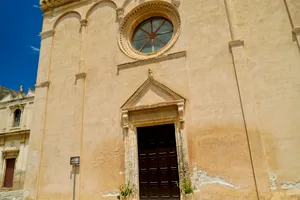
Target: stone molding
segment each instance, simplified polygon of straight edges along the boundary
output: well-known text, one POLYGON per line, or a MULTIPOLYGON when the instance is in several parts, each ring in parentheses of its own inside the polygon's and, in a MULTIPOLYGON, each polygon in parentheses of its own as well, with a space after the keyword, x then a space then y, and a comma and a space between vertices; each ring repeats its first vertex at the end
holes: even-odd
POLYGON ((88 24, 88 20, 87 19, 83 19, 80 21, 81 27, 87 27, 88 24))
POLYGON ((294 28, 292 31, 296 36, 300 35, 300 27, 296 27, 298 28, 294 28))
POLYGON ((177 7, 181 6, 180 5, 180 0, 171 0, 172 4, 177 7))
POLYGON ((9 107, 11 110, 12 111, 17 110, 15 109, 20 109, 22 112, 26 104, 27 103, 25 103, 21 104, 17 104, 9 106, 9 107))
POLYGON ((180 15, 176 7, 168 2, 162 1, 149 1, 139 5, 126 15, 119 27, 118 40, 118 44, 123 53, 129 57, 137 60, 141 60, 156 57, 161 55, 172 47, 175 43, 179 37, 181 28, 181 20, 180 15), (169 41, 167 45, 160 50, 154 53, 148 54, 143 54, 135 50, 132 46, 131 38, 136 27, 145 20, 158 15, 167 19, 171 21, 173 25, 173 38, 169 41))
POLYGON ((187 56, 187 52, 185 51, 181 51, 173 53, 163 55, 156 57, 147 59, 134 61, 133 62, 129 62, 117 65, 118 70, 117 68, 118 74, 120 70, 122 70, 132 68, 149 64, 156 63, 168 60, 171 60, 179 58, 186 57, 187 56))
MULTIPOLYGON (((186 132, 184 126, 183 127, 184 117, 185 99, 173 91, 157 81, 153 77, 151 70, 148 73, 148 78, 124 104, 121 108, 122 110, 122 115, 123 131, 125 142, 125 176, 126 182, 130 182, 138 186, 138 178, 139 174, 138 163, 138 157, 137 136, 136 128, 142 126, 149 126, 165 124, 174 124, 175 128, 175 133, 177 153, 179 178, 180 180, 189 168, 188 165, 188 152, 186 138, 186 132), (145 93, 149 86, 154 86, 159 87, 159 91, 173 98, 171 99, 166 102, 153 104, 149 105, 139 106, 138 101, 145 93)), ((139 187, 135 193, 139 194, 139 187)))
POLYGON ((61 6, 74 2, 74 0, 41 0, 40 5, 40 6, 43 11, 47 11, 55 8, 61 6))
POLYGON ((244 46, 244 41, 242 40, 234 40, 229 42, 229 47, 231 48, 240 46, 244 46))
POLYGON ((127 111, 146 109, 158 107, 174 105, 175 104, 176 106, 178 102, 184 102, 185 100, 184 98, 166 86, 160 83, 153 78, 151 70, 149 70, 148 78, 133 94, 122 106, 121 109, 124 110, 129 110, 127 111), (137 101, 141 98, 145 90, 151 86, 153 86, 159 89, 164 95, 168 96, 173 100, 171 101, 165 102, 157 104, 144 106, 136 106, 137 101))
POLYGON ((26 130, 22 130, 12 131, 8 132, 0 133, 0 142, 2 137, 3 138, 10 136, 16 136, 30 134, 30 130, 28 129, 26 130))
POLYGON ((35 85, 36 89, 37 88, 49 87, 50 83, 49 81, 46 81, 35 85))
POLYGON ((47 30, 49 31, 45 31, 40 33, 41 39, 45 39, 49 37, 53 37, 55 33, 55 31, 53 30, 47 30))
POLYGON ((82 72, 84 73, 79 73, 75 75, 76 79, 76 80, 81 79, 85 79, 86 77, 86 73, 82 72))
POLYGON ((5 158, 17 158, 19 154, 20 149, 19 151, 19 149, 15 149, 11 150, 3 150, 2 153, 2 157, 5 158))
POLYGON ((0 144, 2 147, 5 143, 4 137, 0 138, 0 144))
POLYGON ((117 19, 119 23, 122 22, 122 21, 124 17, 124 8, 118 8, 116 9, 117 19))

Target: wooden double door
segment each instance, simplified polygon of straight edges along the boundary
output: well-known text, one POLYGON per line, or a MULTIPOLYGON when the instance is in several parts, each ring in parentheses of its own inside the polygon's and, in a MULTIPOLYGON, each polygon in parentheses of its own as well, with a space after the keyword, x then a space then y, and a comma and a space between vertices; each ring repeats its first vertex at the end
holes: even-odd
POLYGON ((145 200, 176 200, 180 199, 180 193, 177 184, 179 180, 175 133, 174 124, 169 124, 165 125, 146 127, 141 127, 137 129, 138 135, 138 147, 139 169, 139 179, 140 199, 145 200))

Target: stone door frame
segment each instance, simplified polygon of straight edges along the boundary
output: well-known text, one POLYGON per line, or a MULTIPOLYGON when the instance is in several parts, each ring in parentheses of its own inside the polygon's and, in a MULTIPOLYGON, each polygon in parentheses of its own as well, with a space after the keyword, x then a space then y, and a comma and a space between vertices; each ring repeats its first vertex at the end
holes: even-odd
POLYGON ((125 177, 126 183, 130 183, 134 184, 136 189, 135 192, 134 199, 139 200, 139 179, 138 152, 137 129, 139 127, 151 126, 167 124, 174 124, 175 128, 175 132, 177 155, 178 166, 179 182, 183 177, 187 176, 188 171, 189 167, 188 152, 186 134, 184 123, 184 117, 185 99, 169 102, 146 106, 139 106, 131 108, 122 109, 123 132, 124 136, 125 144, 125 177))

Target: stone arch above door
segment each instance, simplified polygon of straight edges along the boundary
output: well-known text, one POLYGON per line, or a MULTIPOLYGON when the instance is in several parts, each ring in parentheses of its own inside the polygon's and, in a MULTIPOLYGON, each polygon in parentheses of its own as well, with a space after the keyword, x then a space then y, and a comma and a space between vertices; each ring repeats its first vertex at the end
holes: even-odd
POLYGON ((179 178, 180 178, 186 175, 188 168, 188 152, 186 136, 184 124, 184 118, 185 98, 153 78, 151 70, 149 70, 148 78, 121 107, 122 113, 122 122, 125 145, 125 175, 126 183, 130 182, 136 185, 137 189, 137 194, 135 199, 139 199, 139 187, 138 150, 137 131, 137 127, 161 125, 164 124, 175 124, 175 131, 177 155, 179 178))

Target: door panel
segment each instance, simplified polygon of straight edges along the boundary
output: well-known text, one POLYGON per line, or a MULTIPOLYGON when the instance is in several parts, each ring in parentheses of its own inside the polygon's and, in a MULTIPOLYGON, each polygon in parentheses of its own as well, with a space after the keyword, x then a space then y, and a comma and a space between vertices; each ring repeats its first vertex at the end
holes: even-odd
POLYGON ((178 167, 176 147, 175 132, 174 125, 172 124, 159 126, 147 127, 138 128, 138 141, 139 163, 139 170, 140 192, 140 199, 145 200, 163 199, 164 200, 179 200, 179 189, 176 183, 177 183, 179 179, 178 172, 178 167))
POLYGON ((13 185, 14 170, 15 164, 15 159, 6 159, 6 169, 4 183, 3 187, 12 187, 13 185))

